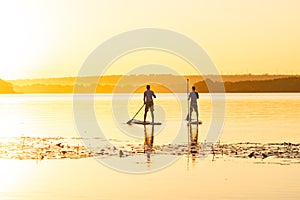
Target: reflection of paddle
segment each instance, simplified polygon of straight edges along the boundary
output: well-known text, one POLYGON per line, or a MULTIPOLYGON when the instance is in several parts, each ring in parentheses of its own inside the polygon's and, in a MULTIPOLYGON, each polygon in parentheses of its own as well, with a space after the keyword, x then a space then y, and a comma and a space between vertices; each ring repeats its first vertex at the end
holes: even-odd
POLYGON ((133 120, 141 110, 144 106, 145 104, 142 105, 142 106, 133 117, 132 119, 127 122, 127 124, 131 124, 131 123, 133 120))

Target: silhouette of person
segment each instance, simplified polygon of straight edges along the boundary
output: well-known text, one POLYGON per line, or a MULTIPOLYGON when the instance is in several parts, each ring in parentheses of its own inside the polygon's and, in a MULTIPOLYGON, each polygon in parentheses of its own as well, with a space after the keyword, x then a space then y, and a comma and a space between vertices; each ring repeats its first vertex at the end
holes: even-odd
POLYGON ((199 115, 198 110, 197 99, 199 99, 199 95, 198 92, 195 91, 195 87, 193 85, 192 89, 192 93, 191 91, 188 98, 188 100, 192 100, 190 102, 190 112, 187 120, 191 121, 192 111, 194 110, 196 113, 197 121, 199 121, 199 115))
POLYGON ((146 119, 148 110, 150 109, 152 121, 153 124, 154 120, 154 106, 153 99, 152 97, 156 98, 156 96, 152 90, 150 90, 150 85, 148 85, 146 86, 147 90, 144 93, 144 98, 143 98, 145 106, 144 121, 145 123, 146 119))

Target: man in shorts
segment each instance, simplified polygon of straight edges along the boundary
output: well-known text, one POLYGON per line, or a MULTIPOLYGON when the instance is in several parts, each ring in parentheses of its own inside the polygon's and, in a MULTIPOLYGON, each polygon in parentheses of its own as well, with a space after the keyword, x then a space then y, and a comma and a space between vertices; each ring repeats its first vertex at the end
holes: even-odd
POLYGON ((152 97, 156 98, 156 96, 152 90, 150 90, 150 85, 148 85, 146 86, 147 90, 144 92, 144 96, 143 100, 146 107, 145 108, 144 118, 144 122, 146 121, 147 113, 150 108, 151 115, 152 121, 153 123, 154 121, 154 108, 153 99, 152 97))
POLYGON ((198 92, 195 91, 195 87, 193 85, 192 90, 192 91, 189 95, 188 100, 192 100, 190 102, 190 112, 188 117, 187 118, 188 121, 191 121, 191 117, 193 109, 196 113, 197 121, 199 121, 198 118, 198 114, 199 116, 198 110, 197 99, 199 99, 199 95, 198 92))

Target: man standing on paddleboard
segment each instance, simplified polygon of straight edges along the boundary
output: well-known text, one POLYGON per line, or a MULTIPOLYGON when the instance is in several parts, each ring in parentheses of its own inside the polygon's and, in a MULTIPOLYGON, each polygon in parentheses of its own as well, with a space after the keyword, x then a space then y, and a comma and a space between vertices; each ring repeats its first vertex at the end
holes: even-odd
POLYGON ((156 98, 156 96, 152 90, 150 90, 150 85, 148 85, 146 86, 147 90, 144 92, 144 96, 143 100, 145 105, 144 122, 146 122, 147 113, 149 109, 150 109, 152 121, 153 124, 154 122, 154 108, 153 99, 152 97, 156 98))
POLYGON ((199 95, 198 92, 195 91, 195 87, 193 85, 192 89, 192 93, 191 91, 188 98, 188 100, 191 100, 190 105, 190 112, 188 117, 187 120, 191 121, 192 111, 194 110, 196 113, 197 121, 199 121, 198 118, 198 114, 199 116, 198 110, 197 99, 199 99, 199 95))

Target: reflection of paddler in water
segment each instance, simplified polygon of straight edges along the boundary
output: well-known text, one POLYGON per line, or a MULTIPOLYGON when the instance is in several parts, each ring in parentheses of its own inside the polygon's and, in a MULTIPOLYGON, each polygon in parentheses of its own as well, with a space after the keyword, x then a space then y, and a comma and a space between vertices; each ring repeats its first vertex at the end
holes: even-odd
POLYGON ((198 155, 199 155, 198 137, 198 124, 190 124, 188 128, 189 128, 189 143, 190 141, 189 150, 190 155, 191 153, 192 161, 194 162, 197 156, 198 155))
POLYGON ((144 147, 144 153, 148 154, 147 155, 147 161, 150 162, 150 157, 153 149, 154 137, 154 125, 151 126, 151 133, 147 131, 147 127, 150 127, 145 125, 144 126, 144 132, 145 136, 144 147))

